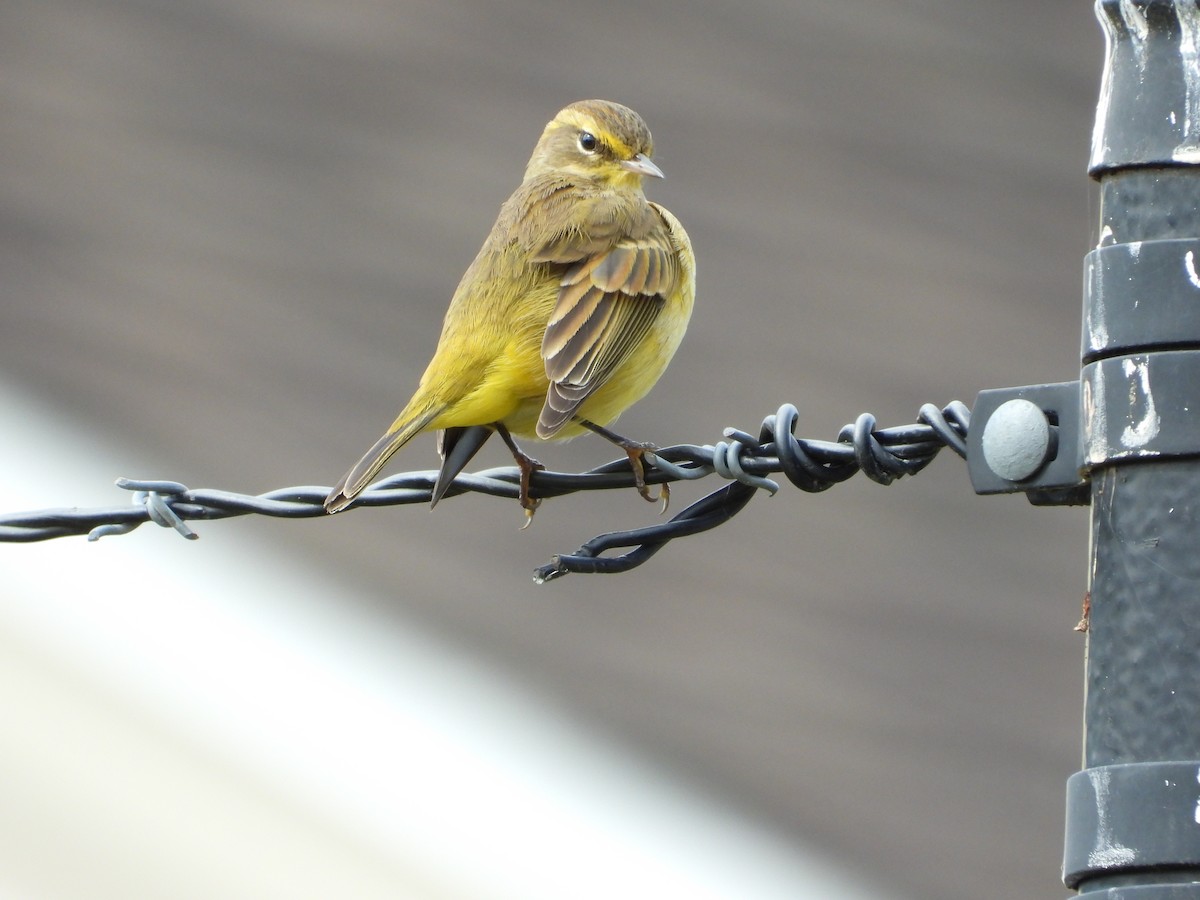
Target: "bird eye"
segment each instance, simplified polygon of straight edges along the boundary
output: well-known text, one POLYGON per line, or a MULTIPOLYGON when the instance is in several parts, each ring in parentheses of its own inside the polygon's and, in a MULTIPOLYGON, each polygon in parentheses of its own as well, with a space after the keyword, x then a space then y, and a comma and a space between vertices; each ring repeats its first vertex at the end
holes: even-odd
POLYGON ((593 153, 597 149, 598 141, 596 137, 590 133, 585 131, 580 133, 578 140, 578 144, 581 150, 587 153, 593 153))

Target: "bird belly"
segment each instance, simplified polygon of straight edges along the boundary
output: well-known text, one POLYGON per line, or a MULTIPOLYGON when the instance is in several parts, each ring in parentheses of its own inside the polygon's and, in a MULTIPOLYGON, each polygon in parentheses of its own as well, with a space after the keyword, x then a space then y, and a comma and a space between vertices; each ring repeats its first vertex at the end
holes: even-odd
POLYGON ((479 424, 504 423, 513 433, 523 434, 525 430, 514 427, 514 423, 523 422, 529 415, 527 408, 533 409, 531 422, 535 423, 549 383, 537 348, 510 346, 487 365, 475 388, 459 398, 431 423, 430 429, 479 424))

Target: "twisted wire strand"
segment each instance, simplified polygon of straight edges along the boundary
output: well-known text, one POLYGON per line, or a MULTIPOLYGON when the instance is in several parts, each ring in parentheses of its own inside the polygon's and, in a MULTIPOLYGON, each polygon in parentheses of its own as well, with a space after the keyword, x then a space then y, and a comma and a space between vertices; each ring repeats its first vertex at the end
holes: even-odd
MULTIPOLYGON (((533 573, 539 584, 571 573, 611 573, 628 571, 644 563, 671 540, 716 528, 740 512, 761 489, 774 495, 781 486, 769 476, 782 473, 790 483, 806 492, 823 491, 861 471, 871 480, 884 485, 922 470, 944 446, 965 459, 970 410, 958 400, 941 409, 932 404, 922 406, 916 424, 877 430, 875 418, 867 413, 842 428, 834 442, 795 438, 799 412, 788 403, 764 419, 757 435, 727 428, 724 440, 712 445, 676 445, 647 454, 646 482, 653 484, 698 479, 715 474, 729 482, 666 521, 647 527, 599 535, 570 554, 560 554, 533 573), (622 548, 632 548, 614 557, 602 554, 622 548)), ((199 537, 186 522, 254 514, 284 518, 323 517, 327 486, 296 486, 253 495, 210 489, 192 490, 176 481, 118 478, 116 486, 132 492, 133 505, 93 509, 64 508, 0 515, 0 542, 32 542, 86 534, 89 541, 130 532, 148 521, 171 529, 191 540, 199 537)), ((635 486, 628 458, 621 458, 581 473, 535 472, 530 494, 545 499, 585 490, 621 489, 635 486)), ((429 502, 437 471, 430 470, 397 474, 375 483, 354 502, 353 507, 374 507, 429 502)), ((445 497, 471 492, 515 499, 519 494, 519 471, 511 466, 458 475, 445 497)))

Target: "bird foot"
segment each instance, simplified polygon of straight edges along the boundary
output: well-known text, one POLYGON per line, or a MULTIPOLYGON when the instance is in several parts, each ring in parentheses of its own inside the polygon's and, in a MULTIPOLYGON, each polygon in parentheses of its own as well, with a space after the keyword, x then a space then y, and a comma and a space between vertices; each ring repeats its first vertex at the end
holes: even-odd
POLYGON ((535 459, 521 452, 520 456, 514 454, 520 473, 519 501, 526 518, 521 530, 527 529, 532 522, 534 514, 543 501, 539 498, 530 497, 530 487, 532 474, 536 471, 544 470, 545 466, 535 459))
POLYGON ((651 494, 645 480, 645 463, 644 458, 647 453, 655 453, 658 449, 655 444, 631 440, 583 418, 576 417, 575 421, 584 427, 623 449, 627 454, 639 495, 648 502, 661 502, 660 515, 665 514, 669 505, 670 489, 668 482, 661 484, 658 495, 651 494))
POLYGON ((644 500, 654 503, 661 501, 660 515, 665 514, 669 506, 670 494, 670 486, 666 482, 660 485, 657 495, 652 493, 645 480, 645 454, 655 452, 658 448, 652 444, 625 440, 620 445, 625 451, 629 458, 630 464, 635 480, 635 486, 639 494, 644 500))
POLYGON ((544 465, 524 452, 516 443, 506 427, 500 423, 494 423, 491 427, 495 429, 510 451, 518 467, 520 475, 519 486, 519 502, 525 513, 526 520, 521 530, 529 527, 533 519, 533 515, 541 504, 542 499, 530 497, 531 479, 534 472, 545 469, 544 465))

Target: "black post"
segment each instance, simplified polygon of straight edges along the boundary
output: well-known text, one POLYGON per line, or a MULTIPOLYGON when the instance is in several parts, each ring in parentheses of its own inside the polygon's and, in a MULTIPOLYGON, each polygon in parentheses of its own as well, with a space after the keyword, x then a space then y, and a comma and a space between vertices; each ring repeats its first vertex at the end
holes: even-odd
POLYGON ((1064 882, 1084 895, 1124 900, 1197 900, 1200 896, 1200 12, 1196 0, 1099 0, 1095 7, 1108 43, 1089 172, 1100 182, 1097 248, 1086 256, 1082 389, 1085 463, 1091 476, 1092 552, 1083 770, 1068 779, 1064 882))

